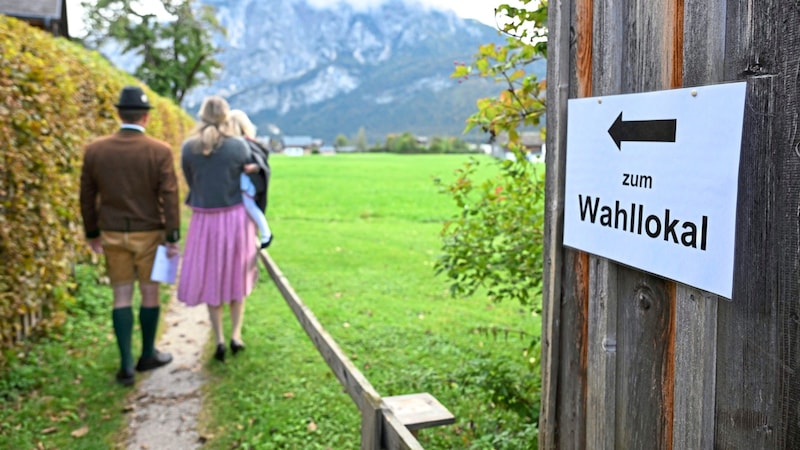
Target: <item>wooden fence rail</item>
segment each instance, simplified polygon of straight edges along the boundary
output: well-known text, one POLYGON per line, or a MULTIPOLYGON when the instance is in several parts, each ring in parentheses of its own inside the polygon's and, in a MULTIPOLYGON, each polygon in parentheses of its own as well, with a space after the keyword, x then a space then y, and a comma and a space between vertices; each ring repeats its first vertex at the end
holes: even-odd
POLYGON ((428 393, 382 398, 359 370, 355 366, 319 322, 311 310, 302 302, 278 267, 266 252, 262 251, 259 256, 271 278, 303 328, 321 355, 360 411, 361 417, 361 450, 403 450, 422 449, 412 430, 433 426, 454 423, 454 416, 428 393))

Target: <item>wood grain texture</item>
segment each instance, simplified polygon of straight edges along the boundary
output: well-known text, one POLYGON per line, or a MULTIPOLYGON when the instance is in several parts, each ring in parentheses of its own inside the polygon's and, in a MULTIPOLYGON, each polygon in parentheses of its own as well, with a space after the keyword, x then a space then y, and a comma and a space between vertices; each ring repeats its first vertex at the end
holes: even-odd
POLYGON ((559 409, 558 384, 561 363, 560 346, 561 325, 562 273, 564 266, 565 251, 562 246, 563 228, 563 213, 567 102, 570 86, 570 46, 571 2, 567 0, 550 0, 548 12, 548 25, 549 33, 546 95, 548 99, 546 122, 548 132, 546 138, 547 151, 545 158, 547 167, 545 185, 545 234, 543 263, 542 372, 541 406, 539 428, 539 448, 544 449, 558 449, 557 432, 557 413, 559 409))
MULTIPOLYGON (((679 285, 676 290, 676 314, 675 371, 674 382, 675 398, 673 414, 673 449, 686 450, 702 448, 713 448, 714 422, 717 343, 717 302, 726 300, 685 285, 679 285)), ((674 46, 682 45, 682 86, 700 86, 723 82, 726 0, 686 0, 683 6, 683 39, 674 46)))
MULTIPOLYGON (((605 448, 672 448, 672 395, 674 312, 674 284, 630 268, 608 263, 593 286, 612 286, 616 289, 615 310, 607 310, 607 314, 615 314, 617 345, 614 389, 615 395, 614 446, 605 448)), ((675 5, 668 1, 636 1, 632 2, 613 2, 599 16, 604 23, 621 22, 620 30, 608 29, 601 38, 613 40, 596 43, 596 50, 607 64, 616 65, 619 76, 612 70, 611 79, 595 78, 603 95, 610 94, 643 92, 668 88, 676 70, 675 53, 671 47, 675 40, 675 5), (617 59, 603 55, 603 49, 608 49, 617 59)), ((596 301, 600 294, 593 292, 590 296, 590 302, 596 301)), ((590 372, 590 379, 596 375, 590 372)))
POLYGON ((778 382, 778 445, 784 448, 800 448, 800 3, 786 1, 777 3, 779 45, 776 50, 776 67, 783 80, 777 85, 777 96, 780 100, 780 114, 776 131, 778 136, 777 157, 779 162, 777 169, 777 178, 779 185, 776 195, 778 199, 775 226, 776 241, 773 246, 776 254, 778 274, 777 286, 778 340, 778 358, 781 363, 778 382))
POLYGON ((748 85, 740 167, 733 297, 731 301, 598 258, 590 256, 586 376, 586 437, 565 434, 562 422, 576 416, 578 392, 563 386, 570 377, 581 379, 580 359, 569 353, 585 351, 566 335, 578 329, 580 294, 584 282, 578 253, 553 247, 545 254, 545 264, 552 264, 554 254, 559 258, 548 274, 545 308, 550 326, 544 336, 561 341, 551 352, 545 368, 555 389, 543 391, 543 402, 556 400, 556 405, 543 405, 542 448, 705 448, 800 449, 800 221, 800 2, 784 0, 743 1, 713 0, 594 0, 592 4, 592 37, 585 36, 585 0, 557 1, 550 4, 551 48, 548 77, 548 110, 548 147, 555 155, 548 154, 548 200, 550 245, 561 241, 566 112, 566 98, 590 94, 595 96, 652 91, 681 86, 697 86, 747 79, 748 85), (589 40, 592 46, 590 67, 583 60, 589 40), (591 76, 591 89, 584 81, 591 76))
POLYGON ((723 73, 725 54, 725 31, 727 4, 727 0, 685 0, 684 8, 683 61, 681 86, 687 87, 721 83, 725 81, 723 73))
POLYGON ((617 386, 616 401, 616 437, 615 448, 631 448, 668 449, 671 438, 671 427, 668 423, 672 418, 666 416, 666 404, 671 401, 663 388, 671 354, 668 344, 671 324, 673 317, 669 287, 671 283, 626 267, 618 266, 617 271, 618 312, 618 331, 616 379, 617 386))
MULTIPOLYGON (((672 342, 675 315, 674 308, 673 283, 626 267, 619 267, 617 271, 618 307, 618 324, 616 448, 638 448, 669 449, 672 444, 672 390, 665 388, 674 380, 668 379, 674 366, 672 342)), ((665 0, 640 0, 625 3, 623 70, 621 93, 647 92, 669 88, 676 65, 672 48, 676 25, 673 1, 665 0)))
POLYGON ((676 303, 676 315, 675 372, 674 383, 675 397, 673 419, 673 450, 685 450, 713 448, 714 434, 715 385, 717 368, 716 363, 717 303, 723 300, 714 295, 707 294, 695 289, 681 286, 677 288, 676 303))
POLYGON ((594 1, 594 12, 593 17, 595 22, 594 29, 595 37, 593 41, 593 66, 597 68, 592 72, 593 95, 600 96, 620 93, 622 89, 624 66, 621 62, 623 58, 624 42, 625 37, 624 30, 625 10, 613 1, 594 1))
POLYGON ((586 375, 588 295, 588 254, 572 250, 565 258, 565 263, 569 262, 571 266, 566 266, 563 274, 561 332, 561 364, 559 372, 559 407, 557 419, 558 427, 558 448, 586 449, 585 441, 586 431, 586 375))
POLYGON ((755 449, 774 448, 797 448, 800 444, 798 357, 798 238, 798 172, 798 85, 800 12, 796 2, 765 1, 751 4, 729 4, 727 27, 725 74, 728 79, 745 78, 749 81, 740 171, 734 292, 733 303, 720 306, 720 363, 730 361, 742 369, 733 376, 717 377, 717 442, 724 446, 736 441, 755 449))
MULTIPOLYGON (((589 301, 587 399, 587 448, 614 449, 616 444, 616 419, 617 375, 618 328, 617 315, 618 308, 617 265, 609 260, 591 255, 589 263, 589 301)), ((593 50, 592 93, 596 96, 615 94, 622 92, 622 74, 626 68, 622 65, 624 42, 624 10, 609 1, 595 1, 593 7, 593 50)))
POLYGON ((685 0, 674 0, 674 2, 668 2, 666 6, 670 19, 666 30, 669 34, 670 39, 665 41, 668 46, 665 53, 669 55, 668 61, 669 81, 665 87, 670 88, 677 88, 683 86, 683 67, 684 49, 683 45, 684 37, 684 18, 685 0))
MULTIPOLYGON (((557 420, 558 428, 557 449, 570 448, 579 449, 586 448, 586 406, 587 384, 588 333, 589 258, 586 253, 568 249, 564 251, 561 296, 560 357, 558 393, 559 405, 557 420)), ((577 0, 571 8, 572 26, 580 31, 570 43, 569 52, 569 60, 575 69, 574 74, 569 77, 570 86, 568 94, 569 98, 591 94, 592 16, 592 0, 577 0)))
POLYGON ((594 4, 594 0, 576 0, 576 50, 577 54, 576 58, 577 80, 578 84, 577 89, 577 97, 592 97, 593 52, 594 4))
POLYGON ((775 178, 775 167, 771 156, 771 131, 774 126, 774 77, 759 77, 749 79, 745 116, 743 143, 740 168, 733 298, 731 302, 719 302, 718 353, 718 366, 716 386, 716 444, 728 449, 733 445, 751 449, 777 448, 774 431, 776 427, 776 390, 774 384, 778 374, 777 339, 775 325, 777 318, 776 272, 770 249, 772 210, 775 201, 773 188, 766 180, 775 178))
POLYGON ((671 17, 668 0, 637 0, 626 2, 615 2, 615 7, 625 7, 625 19, 623 23, 624 36, 622 61, 617 62, 623 64, 623 70, 622 91, 617 93, 630 93, 656 91, 669 87, 672 67, 670 46, 672 42, 673 25, 670 21, 671 17))
POLYGON ((616 283, 616 264, 606 259, 591 256, 589 277, 591 285, 592 298, 589 302, 588 349, 589 354, 588 369, 587 418, 587 442, 591 444, 588 448, 607 449, 615 448, 616 437, 615 432, 615 415, 610 412, 616 411, 617 347, 617 303, 618 295, 616 283))
POLYGON ((748 79, 748 86, 743 131, 738 192, 733 302, 719 302, 718 345, 715 416, 716 425, 715 445, 725 449, 733 445, 753 449, 785 448, 780 443, 784 429, 780 420, 778 382, 782 368, 779 354, 778 317, 780 299, 778 293, 779 270, 777 257, 784 250, 776 248, 776 231, 774 227, 778 219, 776 206, 782 199, 777 196, 779 161, 777 153, 781 140, 777 132, 781 108, 778 90, 781 83, 776 51, 780 41, 777 24, 781 21, 776 15, 776 1, 767 0, 760 2, 729 2, 727 6, 724 75, 726 80, 748 79))

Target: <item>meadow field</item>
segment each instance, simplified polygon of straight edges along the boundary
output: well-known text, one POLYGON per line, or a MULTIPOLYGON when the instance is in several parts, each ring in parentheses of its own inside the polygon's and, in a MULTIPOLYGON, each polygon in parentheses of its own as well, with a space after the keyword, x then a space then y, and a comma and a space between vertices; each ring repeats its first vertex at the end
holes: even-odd
MULTIPOLYGON (((275 154, 271 160, 273 170, 267 215, 275 237, 268 251, 299 296, 382 397, 428 391, 456 416, 456 424, 420 430, 419 439, 425 449, 525 449, 537 447, 539 374, 532 370, 539 353, 529 351, 529 345, 539 335, 540 317, 515 302, 494 303, 484 295, 452 299, 446 278, 433 274, 442 243, 440 232, 444 222, 458 212, 451 198, 440 193, 433 179, 449 181, 468 155, 420 155, 358 154, 293 158, 275 154)), ((248 349, 222 364, 212 359, 212 343, 206 346, 204 405, 200 423, 205 449, 360 449, 360 413, 323 360, 262 267, 257 288, 248 300, 243 337, 248 349)), ((10 364, 0 374, 0 448, 124 449, 130 390, 110 381, 119 361, 108 311, 110 287, 97 283, 98 274, 89 266, 76 266, 75 303, 70 308, 64 325, 6 355, 10 364)), ((485 161, 482 176, 494 173, 488 156, 485 161)))
MULTIPOLYGON (((294 158, 274 156, 267 214, 275 239, 268 251, 308 307, 382 396, 430 392, 456 416, 456 424, 421 430, 418 437, 425 449, 482 448, 535 448, 538 407, 538 377, 530 369, 531 359, 540 355, 527 353, 530 342, 539 332, 539 317, 511 301, 497 304, 479 294, 468 298, 450 298, 447 279, 434 276, 433 265, 440 251, 442 223, 457 212, 451 198, 439 192, 432 179, 450 180, 467 155, 415 155, 361 154, 294 158)), ((245 354, 223 365, 209 364, 207 433, 214 436, 208 448, 236 448, 359 449, 360 414, 309 340, 269 278, 262 272, 259 287, 248 301, 244 337, 248 347, 245 354)))

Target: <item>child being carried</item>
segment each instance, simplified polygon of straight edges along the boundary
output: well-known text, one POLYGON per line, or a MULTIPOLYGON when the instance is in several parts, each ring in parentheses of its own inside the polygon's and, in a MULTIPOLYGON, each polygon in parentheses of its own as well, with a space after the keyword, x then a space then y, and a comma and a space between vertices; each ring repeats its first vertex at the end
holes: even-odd
POLYGON ((258 165, 254 163, 245 164, 243 173, 240 176, 240 188, 242 192, 243 203, 250 218, 254 221, 258 228, 261 242, 260 247, 262 249, 267 248, 270 244, 272 240, 272 234, 263 211, 259 208, 254 199, 256 192, 255 187, 250 178, 247 174, 252 173, 258 173, 259 169, 258 165))

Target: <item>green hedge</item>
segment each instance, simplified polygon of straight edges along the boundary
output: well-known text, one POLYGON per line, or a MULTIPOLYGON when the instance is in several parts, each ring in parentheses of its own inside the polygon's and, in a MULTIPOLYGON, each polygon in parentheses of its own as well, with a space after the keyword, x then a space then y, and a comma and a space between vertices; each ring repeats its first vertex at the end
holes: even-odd
MULTIPOLYGON (((2 154, 0 165, 0 304, 0 345, 9 346, 21 326, 19 317, 28 312, 42 310, 45 317, 43 327, 56 325, 62 320, 64 303, 71 301, 72 268, 76 262, 85 261, 89 255, 83 236, 78 199, 82 147, 94 137, 115 131, 119 125, 114 106, 122 87, 131 84, 142 84, 124 72, 115 68, 97 52, 89 51, 77 44, 51 35, 15 19, 0 15, 0 143, 2 154)), ((162 98, 143 86, 155 105, 147 133, 173 144, 177 165, 178 147, 194 120, 170 100, 162 98)))

